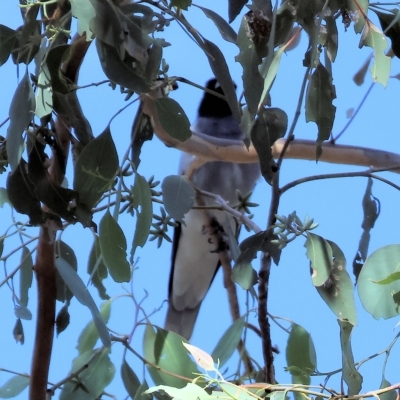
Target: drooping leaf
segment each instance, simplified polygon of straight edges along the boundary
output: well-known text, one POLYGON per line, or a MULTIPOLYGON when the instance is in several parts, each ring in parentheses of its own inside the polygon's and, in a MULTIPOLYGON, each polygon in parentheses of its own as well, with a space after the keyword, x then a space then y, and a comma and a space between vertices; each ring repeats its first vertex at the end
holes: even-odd
POLYGON ((107 268, 104 263, 102 258, 99 238, 96 234, 89 257, 87 271, 91 278, 91 281, 98 291, 100 298, 104 300, 107 300, 111 297, 106 293, 106 289, 103 284, 102 281, 107 278, 108 275, 107 268))
POLYGON ((71 86, 73 86, 73 82, 69 82, 66 78, 62 71, 62 64, 66 62, 70 57, 71 51, 76 45, 75 43, 71 45, 63 45, 55 46, 49 49, 46 57, 46 61, 45 65, 48 71, 51 83, 51 87, 53 94, 53 96, 55 92, 62 94, 67 95, 71 92, 71 86))
POLYGON ((0 207, 2 207, 3 209, 4 204, 9 203, 7 204, 12 205, 8 197, 7 190, 6 188, 0 187, 0 207))
POLYGON ((56 322, 56 330, 57 336, 67 328, 70 322, 70 315, 68 310, 69 304, 67 301, 66 303, 60 310, 57 314, 55 324, 56 322))
POLYGON ((79 194, 80 199, 90 210, 95 206, 105 191, 111 187, 119 165, 118 157, 114 142, 112 138, 109 125, 105 130, 97 137, 86 145, 76 162, 74 174, 74 188, 79 194))
MULTIPOLYGON (((56 245, 55 253, 57 258, 62 259, 66 266, 70 267, 73 271, 77 271, 77 259, 74 252, 72 248, 63 241, 59 240, 56 245)), ((56 269, 56 300, 63 302, 69 302, 73 296, 73 294, 62 277, 56 269)))
POLYGON ((131 398, 134 399, 136 398, 136 394, 141 384, 138 377, 132 369, 127 362, 125 358, 124 358, 122 362, 120 372, 122 380, 123 383, 126 390, 131 398))
POLYGON ((307 250, 306 254, 311 263, 312 273, 312 279, 314 286, 320 286, 324 284, 328 279, 330 274, 333 262, 332 260, 333 256, 332 250, 329 244, 325 239, 318 235, 314 234, 310 232, 307 232, 307 239, 304 246, 307 250))
POLYGON ((194 204, 195 198, 195 192, 192 186, 188 181, 186 177, 182 176, 171 175, 164 178, 162 185, 162 189, 164 206, 169 215, 179 222, 184 218, 184 214, 188 212, 194 204))
POLYGON ((246 4, 247 4, 248 0, 228 0, 228 9, 229 23, 232 23, 233 21, 236 17, 241 11, 246 4))
POLYGON ((376 320, 382 317, 386 319, 396 316, 400 314, 400 310, 393 297, 393 293, 400 292, 400 280, 395 280, 388 284, 379 284, 378 282, 383 280, 394 273, 399 272, 400 268, 399 262, 400 256, 400 245, 396 244, 382 247, 371 254, 365 262, 361 270, 357 283, 359 296, 363 306, 367 312, 373 315, 376 320))
POLYGON ((20 268, 20 296, 19 301, 20 305, 27 307, 28 303, 28 292, 31 286, 33 277, 33 263, 31 253, 27 247, 23 246, 22 250, 20 268))
POLYGON ((296 372, 294 368, 292 371, 293 367, 308 375, 312 374, 316 368, 316 354, 314 345, 310 334, 300 325, 293 323, 290 332, 286 348, 286 360, 289 372, 296 372))
POLYGON ((74 359, 71 372, 76 371, 87 365, 78 376, 79 378, 79 384, 76 380, 71 380, 65 383, 60 396, 60 400, 68 400, 72 399, 77 400, 92 400, 100 397, 104 390, 112 380, 115 374, 115 367, 109 357, 109 349, 105 348, 95 350, 91 350, 79 355, 76 359, 74 359))
POLYGON ((249 290, 257 283, 258 279, 257 273, 252 266, 251 263, 245 262, 239 261, 241 262, 236 262, 232 270, 232 281, 240 285, 243 290, 249 290))
POLYGON ((130 266, 126 258, 127 254, 126 253, 127 245, 125 235, 120 227, 108 210, 107 210, 100 222, 99 231, 99 237, 101 252, 104 264, 105 264, 111 276, 115 282, 129 282, 131 275, 130 266))
POLYGON ((370 239, 370 232, 374 225, 380 213, 380 204, 379 199, 372 195, 372 186, 373 182, 372 178, 368 178, 368 182, 366 190, 364 194, 362 202, 363 210, 363 219, 362 226, 363 232, 361 236, 357 252, 355 257, 353 261, 353 272, 357 280, 362 267, 367 257, 370 239))
POLYGON ((3 399, 7 399, 16 397, 18 395, 24 391, 29 385, 29 377, 25 376, 18 375, 13 377, 8 380, 1 386, 0 387, 0 398, 3 399))
POLYGON ((48 67, 45 62, 41 67, 40 72, 38 78, 38 86, 36 98, 36 104, 35 113, 38 118, 42 118, 47 115, 51 114, 53 107, 52 89, 51 86, 50 75, 48 67))
MULTIPOLYGON (((158 366, 162 369, 174 374, 192 379, 199 373, 195 363, 191 360, 182 342, 187 342, 184 338, 172 332, 170 332, 158 327, 152 326, 148 324, 145 332, 143 346, 143 351, 145 359, 158 366)), ((163 384, 174 387, 181 388, 188 382, 176 376, 166 374, 149 365, 146 365, 155 384, 163 384)))
POLYGON ((7 130, 6 145, 8 160, 11 167, 12 171, 16 170, 22 154, 24 146, 22 135, 33 117, 35 108, 35 102, 34 93, 27 72, 26 72, 17 87, 10 106, 9 113, 10 123, 7 130))
POLYGON ((350 338, 353 325, 346 321, 338 320, 340 328, 340 338, 342 354, 342 376, 348 387, 348 395, 351 396, 359 394, 362 384, 363 379, 360 373, 355 367, 354 363, 354 359, 351 346, 351 342, 350 338))
POLYGON ((362 34, 359 46, 361 48, 365 46, 371 47, 374 53, 374 60, 372 65, 370 69, 371 74, 374 82, 379 82, 385 87, 386 87, 390 74, 391 59, 389 56, 385 55, 385 51, 388 47, 388 43, 386 38, 384 34, 369 20, 365 25, 362 34))
POLYGON ((0 25, 0 44, 1 42, 0 51, 0 66, 4 64, 8 59, 14 46, 15 41, 18 34, 17 31, 14 30, 4 25, 0 25))
POLYGON ((390 10, 390 13, 384 13, 378 10, 372 9, 377 14, 383 31, 385 31, 385 35, 389 37, 391 40, 393 52, 396 56, 396 57, 400 58, 400 25, 399 18, 400 16, 397 9, 390 10))
POLYGON ((211 355, 220 368, 225 365, 232 355, 235 350, 236 350, 242 334, 245 323, 245 317, 240 317, 227 329, 223 335, 219 340, 211 355))
POLYGON ((261 62, 261 58, 258 53, 255 45, 248 33, 249 29, 246 16, 244 16, 242 20, 237 39, 237 44, 240 50, 240 54, 236 56, 235 60, 241 64, 243 68, 243 73, 242 77, 243 79, 244 95, 250 115, 253 116, 256 114, 258 106, 260 102, 263 89, 263 79, 259 71, 259 66, 261 62))
MULTIPOLYGON (((88 351, 92 350, 96 344, 99 338, 99 334, 93 319, 84 328, 79 336, 77 345, 76 347, 79 353, 79 354, 83 354, 88 351)), ((112 300, 108 300, 103 302, 100 308, 100 315, 102 320, 104 324, 107 324, 110 317, 111 309, 111 304, 112 300)))
POLYGON ((241 115, 236 95, 235 86, 233 82, 230 74, 229 69, 224 56, 220 49, 212 42, 206 39, 202 39, 204 40, 202 47, 209 61, 213 73, 221 87, 234 117, 239 123, 241 115))
POLYGON ((159 121, 163 129, 173 138, 178 140, 182 142, 186 141, 191 135, 190 124, 189 120, 181 106, 174 100, 170 98, 160 98, 154 100, 159 121))
POLYGON ((70 267, 66 261, 60 258, 57 258, 55 264, 58 271, 70 290, 80 303, 88 307, 92 315, 94 323, 100 336, 102 342, 105 347, 111 347, 111 340, 106 326, 103 321, 94 301, 78 274, 70 267))
POLYGON ((135 252, 137 246, 143 247, 147 240, 150 230, 152 220, 153 212, 150 187, 147 181, 140 175, 136 173, 135 182, 132 192, 134 200, 134 206, 136 210, 136 217, 137 217, 134 236, 131 251, 131 263, 133 263, 133 259, 135 252))
POLYGON ((24 333, 23 326, 20 318, 17 319, 12 332, 13 334, 13 336, 17 343, 21 343, 21 345, 24 344, 24 333))
POLYGON ((334 242, 327 240, 328 243, 332 251, 333 262, 332 263, 330 275, 327 281, 322 285, 316 287, 317 291, 330 308, 340 320, 345 320, 349 322, 354 326, 357 324, 357 317, 353 291, 353 285, 346 269, 346 260, 342 251, 334 242))
POLYGON ((236 44, 237 36, 236 32, 235 32, 229 24, 218 14, 211 10, 207 8, 196 5, 196 7, 200 8, 204 13, 207 17, 211 19, 219 31, 223 39, 224 39, 229 42, 236 44))
POLYGON ((306 97, 306 122, 314 121, 318 126, 317 149, 316 155, 318 159, 322 153, 322 142, 329 139, 335 118, 336 108, 332 103, 336 97, 335 88, 332 82, 332 77, 326 68, 320 63, 319 63, 312 75, 308 87, 306 97))
MULTIPOLYGON (((381 400, 396 400, 397 396, 397 394, 395 390, 391 390, 380 394, 379 396, 381 400)), ((390 382, 386 380, 387 379, 383 376, 382 375, 382 380, 381 382, 380 389, 383 389, 392 386, 390 382)))
POLYGON ((140 76, 137 70, 132 66, 136 64, 135 58, 125 53, 125 57, 122 61, 117 51, 114 47, 96 38, 96 46, 103 71, 108 78, 114 83, 138 93, 144 93, 149 92, 151 88, 150 83, 146 81, 144 77, 140 76))

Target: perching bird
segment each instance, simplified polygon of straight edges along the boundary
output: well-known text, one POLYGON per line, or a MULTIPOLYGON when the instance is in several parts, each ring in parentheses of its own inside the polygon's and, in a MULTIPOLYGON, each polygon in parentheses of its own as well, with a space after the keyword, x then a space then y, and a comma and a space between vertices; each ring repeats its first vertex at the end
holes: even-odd
MULTIPOLYGON (((220 265, 219 259, 220 245, 215 230, 223 234, 221 227, 224 231, 231 229, 238 231, 234 218, 227 219, 224 211, 191 209, 184 217, 184 224, 180 224, 175 229, 172 256, 172 262, 169 286, 169 306, 166 318, 165 329, 179 334, 187 339, 191 337, 196 319, 202 302, 220 265)), ((191 179, 194 185, 199 189, 219 195, 231 205, 237 203, 237 188, 244 195, 252 191, 260 175, 259 163, 243 164, 216 161, 206 163, 195 171, 191 179)), ((233 117, 228 103, 223 99, 209 93, 205 92, 198 111, 198 117, 191 128, 194 133, 200 133, 204 135, 227 139, 242 140, 244 136, 240 129, 238 122, 233 117)), ((179 170, 179 174, 184 174, 193 159, 193 155, 182 153, 179 170)), ((215 78, 207 82, 207 88, 222 94, 224 93, 215 78)), ((197 196, 195 205, 215 205, 212 199, 201 196, 197 196)))

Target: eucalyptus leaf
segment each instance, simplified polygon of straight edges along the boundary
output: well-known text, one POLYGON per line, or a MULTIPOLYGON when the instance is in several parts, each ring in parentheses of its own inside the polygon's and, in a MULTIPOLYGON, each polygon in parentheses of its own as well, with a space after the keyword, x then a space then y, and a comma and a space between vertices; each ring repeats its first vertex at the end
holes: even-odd
POLYGON ((130 266, 126 258, 126 253, 127 245, 124 233, 109 211, 107 210, 100 222, 99 231, 99 237, 101 252, 104 264, 105 264, 111 276, 115 282, 129 282, 131 275, 130 266))
POLYGON ((314 286, 320 286, 324 284, 328 279, 330 274, 333 262, 332 260, 333 256, 332 250, 329 244, 325 239, 318 235, 314 234, 310 232, 307 232, 307 239, 304 246, 307 250, 306 254, 311 263, 312 273, 312 279, 314 286))
POLYGON ((100 397, 104 390, 112 380, 115 374, 115 367, 109 357, 109 351, 106 347, 101 349, 90 350, 78 356, 73 362, 71 373, 82 369, 78 376, 80 381, 72 380, 67 381, 63 386, 60 396, 60 400, 68 400, 72 399, 77 400, 92 400, 100 397), (83 368, 86 364, 87 368, 83 368))
POLYGON ((118 157, 114 142, 112 138, 109 125, 105 130, 97 137, 86 145, 76 162, 74 174, 74 188, 79 194, 80 201, 84 203, 91 210, 97 203, 105 191, 110 189, 119 166, 118 157))
POLYGON ((9 113, 10 123, 7 130, 6 142, 6 146, 8 161, 11 167, 12 171, 16 170, 20 160, 24 147, 24 142, 22 136, 23 133, 34 116, 35 104, 34 94, 31 83, 28 77, 28 72, 26 72, 17 87, 10 106, 9 113))
POLYGON ((111 347, 111 340, 106 326, 103 321, 94 301, 78 274, 70 267, 66 261, 60 258, 57 258, 55 264, 58 271, 70 290, 80 303, 88 307, 92 315, 94 323, 97 329, 101 340, 105 347, 111 347))
POLYGON ((164 206, 169 215, 181 223, 185 215, 191 208, 194 204, 195 198, 195 192, 192 185, 189 182, 186 177, 182 176, 171 175, 164 178, 162 185, 162 189, 164 206))
POLYGON ((135 182, 132 192, 134 200, 136 212, 136 217, 137 217, 133 242, 131 252, 131 263, 133 263, 133 259, 135 252, 137 246, 143 247, 147 240, 150 230, 152 220, 153 212, 150 187, 147 181, 140 175, 136 173, 135 182))
POLYGON ((20 296, 19 301, 20 305, 26 307, 28 304, 28 292, 32 284, 33 274, 33 263, 31 253, 27 247, 23 246, 22 250, 19 277, 20 275, 20 296))
POLYGON ((14 30, 4 25, 0 25, 0 44, 1 42, 0 51, 0 66, 4 64, 8 59, 14 46, 14 44, 18 34, 17 31, 14 30))
POLYGON ((8 380, 1 386, 0 387, 0 399, 7 399, 16 397, 18 395, 24 391, 29 385, 29 381, 30 381, 29 377, 25 376, 17 375, 18 376, 14 376, 8 380))
POLYGON ((351 396, 358 395, 361 389, 363 380, 362 376, 359 372, 355 367, 354 363, 354 359, 351 346, 351 342, 350 338, 353 327, 353 325, 346 321, 339 321, 340 331, 340 339, 342 354, 342 376, 348 387, 348 395, 351 396))
POLYGON ((189 120, 181 106, 174 100, 170 98, 160 98, 154 100, 159 121, 163 129, 173 138, 178 140, 182 142, 186 141, 191 135, 190 124, 189 120))

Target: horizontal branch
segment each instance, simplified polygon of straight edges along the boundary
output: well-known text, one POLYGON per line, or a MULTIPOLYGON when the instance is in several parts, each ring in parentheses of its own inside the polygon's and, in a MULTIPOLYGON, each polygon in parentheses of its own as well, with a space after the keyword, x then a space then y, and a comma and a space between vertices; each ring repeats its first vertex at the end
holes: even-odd
MULTIPOLYGON (((198 168, 202 163, 210 161, 226 161, 240 163, 250 163, 258 161, 258 157, 255 149, 251 145, 248 150, 242 141, 217 138, 204 135, 197 132, 184 142, 178 140, 171 137, 162 127, 159 121, 156 110, 153 97, 146 95, 142 97, 144 112, 152 118, 155 133, 162 142, 169 146, 191 154, 197 157, 195 168, 198 168)), ((388 169, 396 173, 400 173, 400 154, 374 149, 356 146, 340 145, 329 143, 323 143, 322 148, 322 154, 319 161, 337 164, 352 165, 377 168, 382 169, 388 169)), ((316 142, 309 140, 302 140, 296 139, 291 142, 285 153, 284 158, 289 159, 298 159, 315 161, 316 157, 316 142)), ((273 158, 278 158, 282 150, 286 140, 284 139, 278 139, 272 147, 273 158)))

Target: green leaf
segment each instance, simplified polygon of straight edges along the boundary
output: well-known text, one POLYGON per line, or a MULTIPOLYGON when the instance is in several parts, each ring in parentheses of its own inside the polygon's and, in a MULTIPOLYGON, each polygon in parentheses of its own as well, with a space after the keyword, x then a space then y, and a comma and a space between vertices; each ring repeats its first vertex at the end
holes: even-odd
POLYGON ((333 257, 332 250, 328 242, 322 237, 307 231, 307 239, 304 246, 307 250, 306 254, 311 263, 311 267, 313 271, 312 275, 312 279, 314 286, 320 286, 324 284, 328 279, 330 274, 333 262, 332 259, 333 257))
POLYGON ((17 343, 25 344, 24 343, 24 332, 22 323, 20 319, 19 318, 17 319, 12 332, 13 334, 13 336, 17 343))
POLYGON ((183 142, 190 138, 192 134, 190 127, 190 123, 184 111, 180 105, 174 100, 170 98, 160 98, 154 100, 159 121, 163 129, 173 138, 183 142))
POLYGON ((108 210, 107 210, 100 222, 99 231, 99 237, 101 252, 104 264, 105 264, 111 276, 115 282, 129 282, 131 275, 130 266, 126 258, 127 254, 126 253, 127 245, 125 235, 120 227, 108 210))
POLYGON ((150 230, 152 220, 153 212, 150 187, 147 181, 140 175, 136 173, 135 176, 135 183, 132 192, 134 200, 134 207, 136 210, 136 217, 137 217, 134 236, 131 251, 131 256, 130 260, 132 264, 135 251, 137 246, 143 247, 147 240, 150 230))
POLYGON ((260 56, 258 54, 254 43, 248 35, 248 26, 246 16, 244 16, 242 20, 237 39, 237 44, 240 50, 240 54, 236 56, 235 60, 241 64, 243 68, 243 73, 242 77, 243 79, 244 95, 250 115, 253 116, 256 114, 263 90, 263 79, 259 71, 259 65, 262 61, 260 56))
POLYGON ((120 371, 122 380, 125 388, 132 399, 135 399, 138 389, 141 385, 139 379, 127 362, 125 358, 124 358, 122 363, 121 365, 121 369, 120 371))
POLYGON ((228 0, 228 7, 229 23, 232 23, 233 21, 236 17, 241 11, 246 4, 247 4, 248 0, 228 0))
POLYGON ((332 252, 333 261, 329 278, 323 285, 316 287, 317 291, 330 308, 340 320, 348 320, 354 327, 357 323, 357 317, 353 291, 353 285, 349 275, 346 269, 346 260, 344 255, 340 248, 333 242, 327 240, 332 252))
MULTIPOLYGON (((74 271, 77 271, 77 260, 73 249, 64 242, 59 240, 56 245, 56 256, 58 259, 62 259, 64 263, 74 271)), ((56 271, 56 291, 57 289, 56 298, 58 301, 65 302, 65 301, 69 302, 73 296, 71 291, 66 284, 63 279, 60 275, 58 271, 56 271)))
MULTIPOLYGON (((396 400, 397 396, 397 394, 395 390, 391 390, 383 393, 380 393, 379 396, 380 400, 396 400)), ((391 386, 391 383, 388 381, 386 379, 383 375, 381 383, 380 388, 381 389, 387 388, 391 386)))
POLYGON ((112 81, 112 82, 137 93, 145 93, 150 91, 151 87, 150 82, 147 82, 144 77, 140 76, 139 72, 132 66, 137 64, 136 60, 128 54, 125 54, 125 57, 122 61, 115 47, 108 44, 102 41, 98 38, 96 38, 96 47, 104 74, 112 81))
POLYGON ((17 31, 14 30, 6 26, 0 24, 0 44, 1 42, 0 51, 0 66, 4 64, 8 59, 14 46, 14 44, 18 34, 17 31))
MULTIPOLYGON (((82 331, 78 339, 78 343, 76 347, 79 353, 82 354, 93 349, 96 344, 99 337, 99 333, 93 319, 85 327, 82 331)), ((111 309, 111 305, 112 299, 107 301, 103 302, 100 308, 100 315, 102 320, 104 324, 107 324, 110 317, 111 309)))
POLYGON ((309 333, 300 325, 293 323, 291 329, 288 339, 286 350, 286 359, 289 372, 294 373, 297 371, 291 371, 290 368, 295 367, 303 373, 310 375, 316 370, 316 353, 312 339, 309 333))
POLYGON ((24 391, 29 385, 29 377, 23 376, 14 376, 4 383, 0 388, 0 398, 3 399, 13 398, 24 391))
POLYGON ((67 328, 70 322, 70 315, 68 310, 69 304, 67 301, 66 304, 61 308, 56 317, 56 328, 57 336, 67 328))
POLYGON ((220 15, 209 9, 198 5, 194 5, 197 7, 201 9, 207 17, 211 19, 219 31, 221 35, 222 38, 229 42, 236 44, 237 39, 237 35, 236 33, 228 23, 220 15))
POLYGON ((318 126, 317 149, 317 160, 322 153, 321 145, 323 141, 328 140, 330 136, 335 118, 336 108, 332 103, 336 97, 335 88, 332 82, 332 77, 326 68, 320 63, 319 63, 312 75, 308 87, 306 97, 306 122, 314 121, 318 126))
POLYGON ((105 130, 97 137, 86 145, 79 157, 76 164, 74 174, 74 189, 80 194, 80 199, 90 210, 95 206, 105 191, 110 189, 112 185, 119 166, 118 157, 114 142, 112 138, 109 125, 105 130))
POLYGON ((207 57, 211 68, 215 77, 220 85, 225 96, 226 100, 229 105, 232 112, 233 117, 239 122, 241 118, 241 111, 238 104, 235 85, 230 74, 228 66, 224 56, 220 49, 212 42, 204 38, 201 46, 207 57))
POLYGON ((371 21, 367 21, 363 30, 359 46, 361 48, 365 46, 371 47, 374 53, 374 61, 370 69, 371 74, 374 82, 381 83, 385 87, 386 87, 390 74, 391 58, 385 55, 385 51, 388 47, 388 43, 385 36, 371 21))
POLYGON ((70 267, 66 261, 60 258, 57 258, 55 263, 56 267, 62 278, 78 301, 82 304, 88 307, 92 315, 94 323, 99 333, 101 341, 105 347, 111 347, 111 342, 107 327, 104 323, 93 299, 78 274, 70 267))
POLYGON ((27 307, 28 303, 28 291, 31 286, 33 277, 33 263, 31 253, 27 247, 23 246, 22 250, 20 268, 20 296, 19 301, 20 305, 27 307))
POLYGON ((389 284, 398 280, 400 280, 400 272, 395 272, 391 274, 384 279, 378 281, 374 281, 374 283, 383 284, 389 284))
POLYGON ((240 317, 228 328, 218 342, 211 355, 212 358, 218 363, 218 367, 221 368, 229 360, 233 353, 236 349, 241 337, 245 323, 245 317, 240 317))
POLYGON ((392 274, 400 271, 400 245, 396 244, 382 247, 374 252, 368 257, 363 266, 358 279, 358 293, 363 306, 367 312, 373 315, 374 318, 378 319, 382 317, 386 319, 396 316, 400 314, 400 310, 393 297, 393 293, 400 292, 400 281, 396 280, 388 284, 383 285, 376 283, 387 278, 392 274))
POLYGON ((104 263, 102 258, 99 237, 96 235, 94 235, 94 240, 91 251, 89 257, 87 270, 91 278, 91 281, 98 291, 100 298, 104 300, 108 300, 110 298, 106 292, 106 289, 103 284, 102 281, 107 278, 108 274, 107 268, 104 263))
POLYGON ((193 0, 171 0, 171 6, 186 10, 187 10, 190 5, 191 7, 192 1, 193 0))
POLYGON ((23 306, 16 306, 14 310, 14 312, 15 316, 19 319, 31 320, 32 319, 32 315, 30 311, 27 307, 23 306))
MULTIPOLYGON (((190 358, 186 349, 182 344, 182 342, 188 343, 184 338, 172 332, 169 332, 161 328, 147 324, 143 344, 143 351, 145 359, 161 368, 162 370, 166 370, 173 374, 193 379, 196 377, 199 372, 195 364, 190 358)), ((163 384, 177 388, 181 388, 188 382, 176 376, 166 374, 147 364, 149 372, 155 384, 163 384)))
POLYGON ((115 367, 111 361, 108 354, 109 351, 106 347, 101 349, 88 351, 78 356, 73 362, 71 373, 81 369, 87 364, 87 366, 78 376, 80 381, 72 380, 65 383, 60 396, 60 400, 92 400, 100 397, 104 390, 113 379, 115 374, 115 367))
POLYGON ((340 338, 342 353, 342 376, 348 387, 348 395, 351 396, 356 395, 360 392, 362 384, 363 378, 354 365, 354 360, 352 351, 350 338, 353 325, 346 321, 342 321, 338 320, 340 328, 340 338))
POLYGON ((243 262, 239 261, 240 262, 236 262, 232 270, 232 281, 238 284, 245 290, 249 290, 256 284, 258 280, 257 273, 254 269, 250 263, 243 262))
POLYGON ((34 94, 27 71, 17 87, 10 106, 9 113, 10 123, 7 130, 6 145, 6 149, 9 163, 11 167, 12 171, 16 170, 20 160, 24 147, 24 142, 22 136, 23 133, 34 116, 35 102, 34 94))
POLYGON ((53 100, 50 73, 47 64, 43 63, 41 66, 40 71, 38 77, 38 85, 36 97, 36 104, 35 113, 38 118, 42 118, 47 115, 51 114, 53 109, 53 100))
POLYGON ((179 222, 183 220, 184 216, 191 208, 194 204, 195 200, 195 192, 193 186, 189 182, 186 177, 182 176, 171 175, 164 178, 162 185, 162 191, 164 206, 169 215, 179 222))

